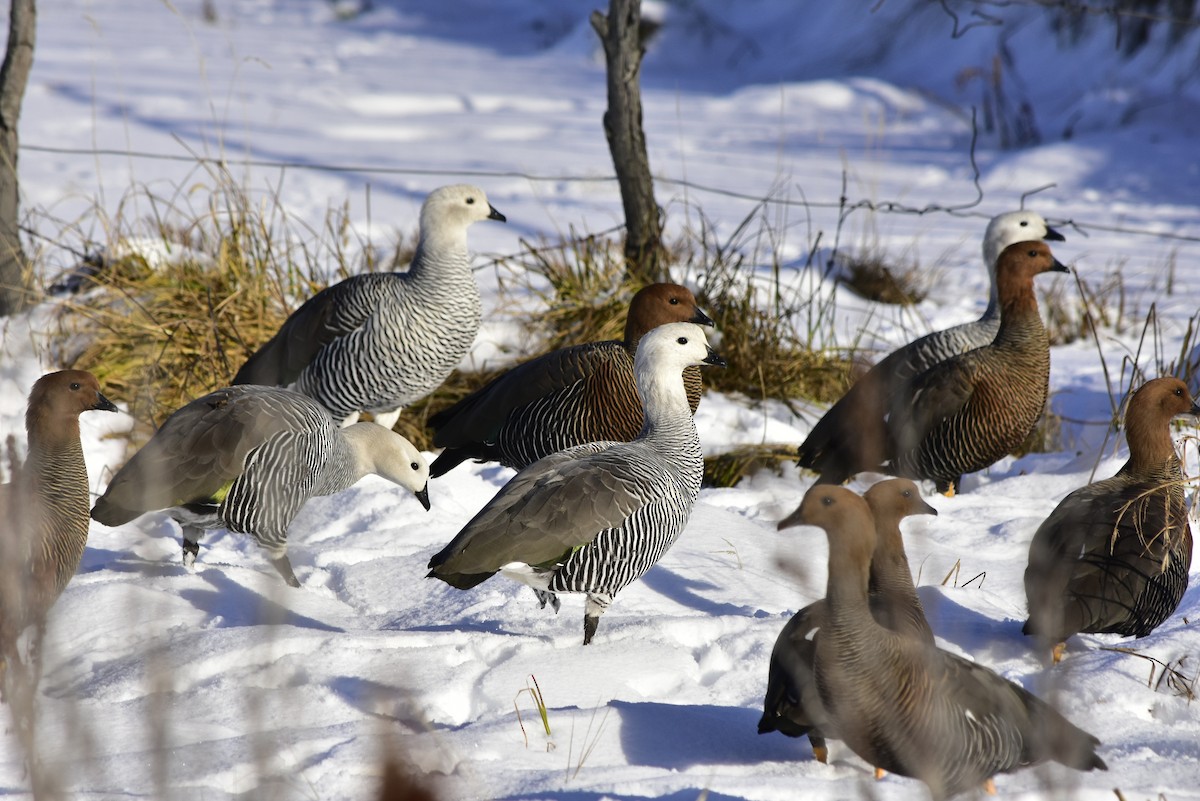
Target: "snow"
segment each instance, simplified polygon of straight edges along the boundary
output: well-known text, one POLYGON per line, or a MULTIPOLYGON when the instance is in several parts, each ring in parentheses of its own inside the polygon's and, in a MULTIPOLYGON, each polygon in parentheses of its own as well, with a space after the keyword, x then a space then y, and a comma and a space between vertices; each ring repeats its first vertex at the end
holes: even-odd
MULTIPOLYGON (((497 578, 465 593, 424 578, 425 564, 512 474, 494 466, 465 465, 432 484, 430 513, 403 490, 371 477, 338 497, 313 499, 290 530, 289 553, 304 587, 288 589, 248 538, 221 533, 206 538, 194 574, 181 567, 177 527, 158 514, 113 530, 95 524, 81 568, 54 610, 41 693, 42 756, 72 799, 371 798, 385 753, 396 750, 447 799, 816 799, 929 797, 918 782, 893 776, 874 783, 867 765, 834 741, 829 766, 813 762, 807 742, 755 734, 771 645, 789 615, 824 592, 825 540, 815 529, 774 530, 812 481, 794 468, 751 476, 734 489, 704 489, 681 541, 604 614, 594 644, 581 648, 582 598, 567 596, 557 617, 520 585, 497 578), (543 732, 530 691, 535 679, 547 705, 551 734, 543 732)), ((898 0, 876 5, 750 0, 647 4, 665 22, 643 68, 645 122, 659 196, 673 231, 707 222, 723 241, 764 197, 787 285, 833 298, 834 287, 806 259, 819 234, 821 260, 834 243, 839 195, 922 210, 927 214, 853 212, 840 233, 842 245, 910 255, 934 274, 929 297, 912 311, 880 308, 838 291, 830 345, 861 343, 884 352, 921 333, 977 317, 987 300, 978 244, 988 218, 1027 201, 1069 237, 1054 250, 1089 287, 1120 281, 1100 335, 1052 351, 1052 409, 1064 417, 1064 450, 1003 461, 968 479, 957 498, 931 498, 941 515, 905 523, 910 560, 938 642, 1053 700, 1072 721, 1100 737, 1109 772, 1080 774, 1056 765, 998 777, 1006 799, 1200 798, 1200 711, 1138 656, 1105 649, 1127 645, 1194 678, 1200 653, 1200 589, 1192 587, 1176 614, 1147 639, 1077 636, 1061 666, 1046 671, 1020 632, 1026 547, 1037 525, 1070 490, 1120 467, 1125 445, 1107 426, 1125 391, 1178 357, 1200 302, 1200 169, 1194 32, 1168 53, 1163 27, 1129 60, 1116 51, 1111 20, 1088 17, 1073 48, 1031 6, 992 7, 1004 26, 979 25, 957 36, 941 5, 898 0), (1034 107, 1042 144, 1008 151, 984 131, 974 154, 982 200, 976 201, 969 106, 982 98, 982 81, 955 82, 971 67, 987 67, 1002 44, 1009 54, 1004 86, 1034 107), (1152 306, 1158 328, 1142 332, 1152 306)), ((551 0, 383 1, 347 21, 316 0, 216 2, 217 22, 203 22, 200 2, 116 3, 60 0, 41 9, 35 65, 21 117, 23 204, 43 236, 71 223, 86 237, 121 246, 108 221, 149 218, 148 192, 202 207, 216 180, 194 157, 220 157, 253 196, 278 194, 291 216, 318 228, 328 210, 346 205, 354 230, 377 243, 411 230, 426 192, 465 179, 482 185, 510 223, 474 225, 469 238, 482 266, 527 238, 610 228, 622 218, 603 130, 604 74, 586 3, 551 0)), ((709 393, 696 416, 706 453, 754 442, 799 443, 822 410, 802 402, 800 412, 709 393)), ((2 324, 0 434, 23 442, 23 399, 36 376, 56 366, 44 339, 54 310, 46 306, 2 324)), ((88 470, 97 491, 120 458, 124 414, 83 416, 88 470)), ((0 737, 0 793, 31 797, 11 726, 0 737)), ((510 358, 515 328, 498 315, 487 320, 470 362, 510 358)), ((36 239, 52 274, 74 264, 71 253, 36 239)), ((1194 427, 1178 430, 1190 475, 1199 473, 1194 427)), ((479 270, 489 310, 499 306, 498 274, 479 270)), ((1070 300, 1079 294, 1071 278, 1038 279, 1070 300)), ((124 245, 165 256, 131 230, 124 245)))

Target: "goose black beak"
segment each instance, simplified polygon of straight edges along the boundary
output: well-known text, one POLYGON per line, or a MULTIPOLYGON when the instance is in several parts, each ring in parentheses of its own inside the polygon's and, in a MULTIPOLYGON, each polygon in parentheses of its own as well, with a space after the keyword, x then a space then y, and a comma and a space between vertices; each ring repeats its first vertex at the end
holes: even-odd
POLYGON ((1052 266, 1050 271, 1066 273, 1070 272, 1069 268, 1055 258, 1052 266))
POLYGON ((715 327, 714 321, 702 310, 696 306, 694 316, 687 322, 709 327, 715 327))
POLYGON ((428 492, 428 484, 420 490, 415 492, 414 494, 427 512, 431 509, 431 505, 428 492))
POLYGON ((726 360, 720 356, 709 346, 707 349, 707 354, 703 361, 706 364, 721 367, 728 367, 726 360))
POLYGON ((926 502, 921 500, 922 508, 920 508, 918 513, 931 515, 936 516, 939 514, 937 510, 926 502))
POLYGON ((489 212, 488 219, 496 220, 502 222, 506 222, 506 217, 490 204, 489 205, 489 212))
POLYGON ((102 393, 97 392, 98 400, 96 405, 91 408, 94 410, 100 410, 113 412, 117 412, 119 411, 115 404, 104 396, 102 393))
POLYGON ((1051 241, 1066 241, 1066 238, 1061 233, 1054 229, 1047 226, 1045 235, 1044 235, 1043 239, 1051 241))

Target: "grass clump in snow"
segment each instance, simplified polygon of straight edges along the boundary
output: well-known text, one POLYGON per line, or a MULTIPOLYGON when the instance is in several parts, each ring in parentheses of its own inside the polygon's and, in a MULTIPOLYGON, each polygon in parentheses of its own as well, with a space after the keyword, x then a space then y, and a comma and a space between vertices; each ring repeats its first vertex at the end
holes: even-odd
POLYGON ((842 274, 840 281, 862 298, 884 304, 909 306, 922 302, 928 295, 928 274, 922 271, 915 261, 892 265, 884 254, 873 250, 867 250, 855 253, 841 253, 837 260, 842 274))

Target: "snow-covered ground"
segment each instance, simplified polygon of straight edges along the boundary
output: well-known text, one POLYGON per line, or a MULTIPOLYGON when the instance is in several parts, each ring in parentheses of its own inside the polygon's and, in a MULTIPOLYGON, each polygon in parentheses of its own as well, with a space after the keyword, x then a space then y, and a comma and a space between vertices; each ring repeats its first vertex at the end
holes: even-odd
MULTIPOLYGON (((927 797, 918 782, 893 776, 875 784, 864 762, 836 743, 829 766, 814 762, 806 742, 755 734, 770 649, 786 618, 824 591, 825 538, 814 529, 774 530, 812 480, 794 469, 703 492, 682 540, 604 616, 594 645, 581 647, 582 599, 567 596, 559 616, 540 609, 530 591, 499 578, 464 593, 424 578, 426 562, 510 476, 508 470, 468 464, 432 484, 429 514, 403 490, 371 478, 339 497, 312 500, 291 530, 290 555, 304 588, 290 591, 247 538, 224 534, 207 539, 194 575, 181 568, 176 528, 157 515, 114 530, 95 525, 80 572, 55 608, 43 685, 41 751, 71 797, 366 799, 376 785, 384 752, 396 748, 449 799, 818 799, 927 797), (542 729, 529 691, 535 680, 548 706, 549 736, 542 729)), ((1005 798, 1200 799, 1200 710, 1142 656, 1200 674, 1200 589, 1193 587, 1172 619, 1144 641, 1079 636, 1062 665, 1046 672, 1020 632, 1026 547, 1037 525, 1067 492, 1120 466, 1125 446, 1106 427, 1136 368, 1152 377, 1178 356, 1200 301, 1200 106, 1184 77, 1194 70, 1197 34, 1164 56, 1162 28, 1132 60, 1119 57, 1108 21, 1089 18, 1081 44, 1068 50, 1033 9, 1008 8, 1005 26, 978 25, 958 37, 940 4, 894 1, 876 6, 784 0, 709 0, 648 5, 665 22, 643 72, 645 119, 659 196, 673 231, 705 221, 727 237, 762 197, 788 283, 821 283, 804 265, 813 242, 832 247, 839 195, 914 208, 963 206, 954 214, 852 213, 840 245, 911 257, 934 274, 930 296, 913 310, 879 308, 839 291, 836 341, 845 345, 866 324, 866 344, 882 349, 980 314, 987 291, 978 245, 987 217, 1020 206, 1022 194, 1053 183, 1028 201, 1069 237, 1054 250, 1093 290, 1106 284, 1111 326, 1052 352, 1052 408, 1064 418, 1063 451, 1008 460, 968 479, 959 497, 931 499, 942 514, 905 524, 920 593, 940 642, 1053 699, 1074 722, 1099 736, 1110 772, 1081 775, 1055 765, 998 779, 1005 798), (983 80, 1003 42, 1006 97, 1031 102, 1043 144, 1006 151, 985 131, 975 152, 982 198, 975 206, 969 105, 982 101, 983 80), (1142 657, 1103 649, 1131 645, 1142 657), (1142 336, 1152 306, 1158 325, 1142 336)), ((65 221, 104 242, 106 218, 149 218, 148 193, 203 207, 217 180, 191 157, 222 157, 248 192, 278 196, 294 218, 319 227, 327 211, 345 204, 355 228, 378 243, 412 230, 420 202, 432 187, 465 179, 482 185, 510 223, 474 225, 469 239, 480 256, 517 252, 519 239, 612 228, 622 216, 602 128, 605 71, 586 17, 592 6, 572 0, 384 0, 348 21, 317 0, 215 1, 216 22, 203 22, 200 2, 132 3, 60 0, 40 8, 36 61, 22 115, 21 187, 34 230, 49 236, 65 221)), ((801 442, 815 417, 709 394, 696 417, 706 452, 746 442, 801 442)), ((36 376, 56 366, 40 335, 49 324, 47 308, 2 324, 0 435, 21 434, 24 397, 36 376)), ((106 435, 129 425, 128 417, 95 414, 83 418, 90 474, 98 490, 121 447, 106 435)), ((9 733, 0 738, 0 794, 28 796, 21 756, 9 733)), ((475 356, 491 355, 512 329, 499 315, 486 321, 475 356)), ((1200 474, 1192 428, 1180 429, 1190 474, 1200 474)), ((1070 301, 1079 295, 1071 278, 1040 279, 1070 301)), ((479 270, 489 306, 498 304, 497 275, 479 270)), ((71 254, 50 247, 49 271, 71 265, 71 254)))

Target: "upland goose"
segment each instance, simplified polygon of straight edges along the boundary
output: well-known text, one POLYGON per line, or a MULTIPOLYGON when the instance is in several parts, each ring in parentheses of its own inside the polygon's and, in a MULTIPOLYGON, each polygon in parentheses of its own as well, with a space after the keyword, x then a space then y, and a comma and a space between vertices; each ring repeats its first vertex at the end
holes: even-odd
POLYGON ((371 273, 350 277, 319 292, 288 317, 275 336, 250 357, 232 383, 290 387, 320 402, 342 426, 355 422, 362 411, 370 412, 385 429, 393 427, 402 407, 420 399, 440 385, 468 351, 476 336, 481 320, 481 297, 468 259, 467 230, 472 223, 488 219, 504 221, 506 217, 491 206, 483 190, 469 185, 449 185, 431 192, 421 208, 419 242, 407 272, 371 273))
POLYGON ((1107 769, 1095 750, 1100 741, 1072 724, 1048 704, 986 668, 921 640, 885 629, 871 615, 868 591, 870 564, 875 545, 875 527, 866 501, 843 487, 817 484, 807 493, 796 516, 796 522, 823 528, 828 537, 829 563, 825 621, 815 645, 814 665, 820 698, 832 727, 854 752, 876 768, 922 780, 938 800, 981 787, 994 776, 1051 759, 1078 770, 1107 769))
POLYGON ((78 370, 67 370, 46 374, 35 382, 29 395, 25 421, 28 439, 28 456, 9 484, 0 485, 0 517, 7 527, 0 541, 0 621, 0 660, 8 661, 18 637, 29 625, 37 626, 39 641, 47 613, 78 569, 88 539, 90 490, 80 437, 79 414, 90 410, 117 412, 116 406, 101 393, 99 383, 91 373, 78 370))
POLYGON ((91 511, 94 520, 117 527, 147 512, 166 509, 183 527, 184 563, 190 566, 197 555, 202 531, 215 528, 250 534, 267 553, 271 562, 290 586, 300 586, 286 553, 287 529, 308 498, 340 492, 371 472, 412 491, 428 510, 428 466, 419 451, 406 438, 369 421, 339 428, 324 408, 304 395, 283 388, 240 385, 221 389, 193 401, 173 413, 149 441, 118 472, 91 511))
POLYGON ((641 338, 635 360, 635 372, 646 418, 641 432, 631 443, 595 442, 555 453, 522 470, 429 562, 430 574, 461 590, 473 587, 499 571, 534 588, 543 602, 549 601, 557 608, 557 592, 587 593, 584 621, 584 645, 592 641, 600 617, 618 591, 638 578, 657 562, 683 531, 700 488, 703 466, 700 445, 681 374, 688 365, 725 365, 708 344, 703 329, 693 323, 671 323, 654 329, 641 338))
MULTIPOLYGON (((465 460, 495 461, 518 470, 545 456, 573 446, 596 441, 631 441, 642 430, 643 414, 634 374, 634 353, 644 333, 668 322, 688 322, 711 326, 713 321, 698 307, 691 291, 677 284, 659 283, 642 288, 630 302, 623 339, 588 343, 550 352, 514 367, 465 398, 431 417, 428 424, 435 430, 434 446, 445 448, 431 466, 431 477, 441 476, 465 460)), ((692 413, 698 406, 702 389, 699 368, 689 367, 683 373, 692 413)))
MULTIPOLYGON (((888 629, 933 645, 934 639, 916 591, 905 552, 899 525, 904 516, 938 513, 921 498, 917 485, 907 479, 890 479, 875 484, 863 495, 874 517, 876 540, 870 570, 869 602, 872 615, 878 623, 888 629)), ((777 731, 792 737, 808 736, 816 759, 827 762, 826 736, 837 736, 827 730, 828 723, 820 702, 813 670, 815 643, 823 621, 825 603, 822 599, 802 609, 791 618, 778 637, 770 659, 763 714, 758 725, 759 734, 777 731)), ((777 524, 781 530, 798 524, 798 510, 777 524)))
POLYGON ((992 343, 942 361, 900 387, 890 401, 888 423, 892 457, 887 469, 892 474, 918 479, 934 479, 938 491, 953 495, 963 474, 984 469, 1013 451, 1027 438, 1043 411, 1048 391, 1050 359, 1048 335, 1042 323, 1033 286, 1034 276, 1048 271, 1068 272, 1042 241, 1012 244, 1002 252, 996 265, 1001 321, 992 343))
POLYGON ((799 465, 819 472, 818 483, 841 483, 860 471, 880 471, 889 457, 886 417, 889 397, 908 380, 947 359, 988 344, 993 340, 1000 325, 1000 307, 995 266, 1001 252, 1014 243, 1038 239, 1062 241, 1064 237, 1048 225, 1041 215, 1031 211, 1018 211, 998 215, 989 222, 982 243, 983 261, 990 277, 989 305, 979 320, 928 334, 894 351, 871 368, 850 389, 816 424, 799 449, 799 465))
POLYGON ((1109 632, 1138 638, 1149 634, 1176 610, 1186 589, 1192 554, 1192 536, 1188 520, 1182 467, 1171 440, 1170 420, 1181 414, 1199 415, 1200 409, 1182 380, 1167 376, 1146 382, 1131 396, 1125 418, 1129 459, 1113 477, 1091 483, 1068 494, 1037 530, 1033 538, 1024 579, 1029 613, 1023 632, 1038 636, 1047 647, 1054 646, 1054 662, 1061 658, 1063 641, 1078 632, 1109 632))

